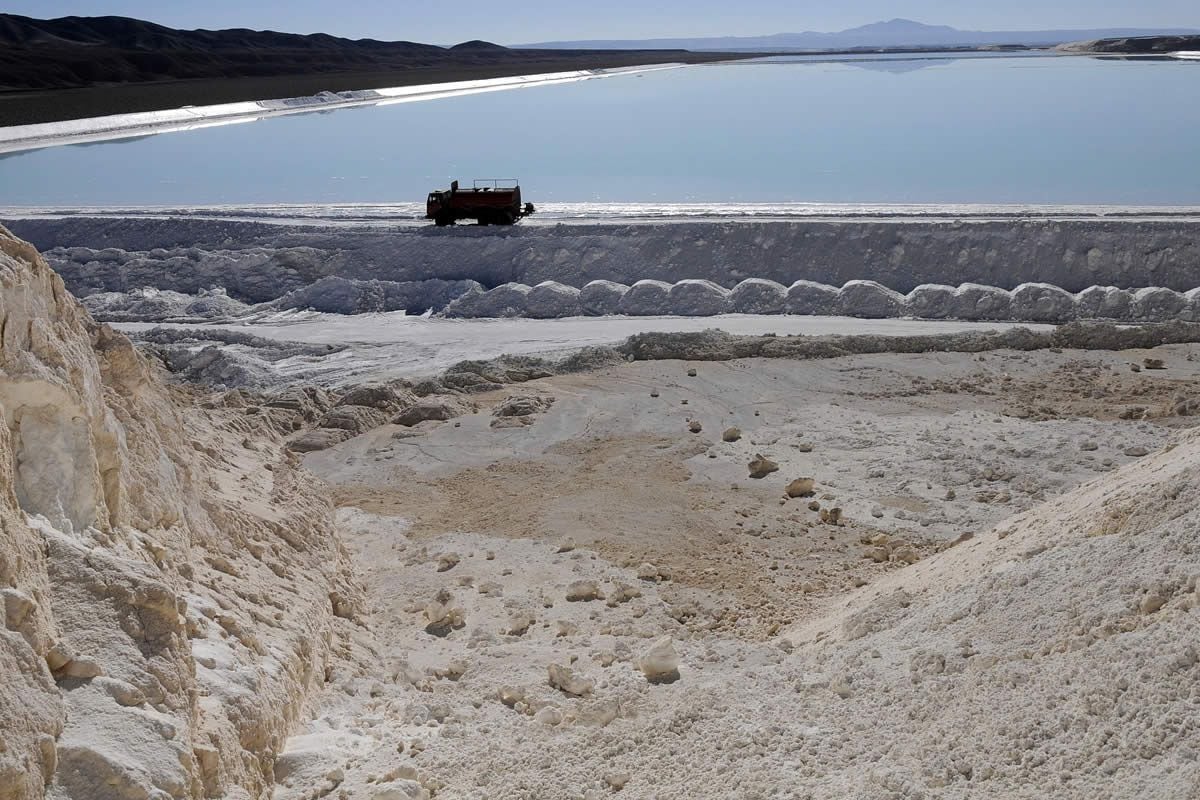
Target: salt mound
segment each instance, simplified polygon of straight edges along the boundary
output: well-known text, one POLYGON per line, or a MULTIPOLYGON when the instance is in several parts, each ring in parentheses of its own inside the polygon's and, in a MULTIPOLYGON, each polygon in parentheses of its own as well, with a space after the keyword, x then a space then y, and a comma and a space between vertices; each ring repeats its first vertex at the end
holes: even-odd
POLYGON ((751 278, 743 280, 731 290, 729 298, 729 309, 732 313, 755 314, 783 314, 788 289, 775 281, 751 278))
POLYGON ((838 307, 839 313, 849 316, 868 318, 885 318, 899 316, 905 300, 903 295, 874 281, 866 280, 853 280, 847 282, 839 292, 838 307))
POLYGON ((579 316, 582 312, 580 301, 580 290, 554 281, 544 281, 531 288, 526 297, 526 310, 528 316, 536 318, 557 318, 579 316))
POLYGON ((584 285, 580 291, 579 299, 584 313, 591 316, 618 315, 622 299, 629 289, 626 285, 606 280, 595 280, 584 285))
POLYGON ((838 289, 832 286, 805 280, 798 280, 788 288, 785 306, 786 313, 800 315, 826 315, 835 313, 838 302, 838 289))
MULTIPOLYGON (((1200 533, 1200 432, 1183 433, 1176 446, 1096 480, 915 565, 889 574, 833 608, 828 616, 785 632, 837 693, 842 719, 870 717, 872 731, 905 730, 905 742, 892 754, 886 782, 898 796, 910 796, 933 785, 958 794, 977 787, 989 796, 1023 796, 1033 786, 1064 797, 1127 796, 1184 797, 1194 791, 1197 774, 1194 745, 1200 732, 1193 707, 1200 666, 1197 650, 1200 560, 1194 545, 1200 533)), ((883 740, 866 732, 868 749, 883 740)))
POLYGON ((1124 320, 1131 318, 1133 297, 1129 291, 1112 286, 1092 286, 1078 293, 1075 300, 1077 316, 1081 319, 1101 319, 1124 320))
POLYGON ((1056 323, 1068 321, 1075 318, 1074 296, 1059 287, 1044 283, 1023 283, 1011 291, 1011 318, 1027 321, 1056 323))
POLYGON ((506 283, 482 293, 469 292, 451 303, 445 312, 447 316, 454 317, 481 318, 515 317, 525 316, 527 308, 527 302, 530 286, 518 283, 506 283))
POLYGON ((937 284, 923 284, 914 288, 905 298, 903 309, 906 314, 919 318, 932 319, 942 319, 955 317, 958 312, 958 299, 956 287, 937 284))
POLYGON ((671 314, 685 316, 710 316, 727 313, 729 309, 729 291, 715 283, 705 280, 685 279, 676 283, 670 288, 668 301, 671 314))
POLYGON ((1001 320, 1011 318, 1011 310, 1012 298, 1010 293, 997 287, 965 282, 956 289, 955 318, 967 320, 1001 320))
POLYGON ((669 296, 672 285, 665 282, 656 280, 641 280, 633 284, 623 296, 618 306, 620 313, 635 316, 653 316, 670 314, 669 296))
POLYGON ((1180 314, 1180 318, 1186 321, 1195 322, 1200 321, 1200 287, 1186 291, 1183 294, 1185 301, 1185 307, 1180 314))
POLYGON ((1150 287, 1139 289, 1133 294, 1132 315, 1135 320, 1157 322, 1178 318, 1184 310, 1187 304, 1185 297, 1178 292, 1162 287, 1150 287))

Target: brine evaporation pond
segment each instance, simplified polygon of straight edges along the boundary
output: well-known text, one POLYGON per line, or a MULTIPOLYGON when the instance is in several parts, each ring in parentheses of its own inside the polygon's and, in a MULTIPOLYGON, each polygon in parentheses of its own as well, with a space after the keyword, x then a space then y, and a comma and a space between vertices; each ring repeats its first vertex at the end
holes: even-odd
POLYGON ((0 157, 0 205, 114 205, 395 202, 417 201, 452 178, 520 177, 527 199, 543 202, 715 202, 1200 204, 1200 63, 1177 60, 1128 60, 1022 54, 958 57, 944 54, 902 57, 788 58, 674 69, 396 105, 315 113, 83 146, 55 147, 0 157))

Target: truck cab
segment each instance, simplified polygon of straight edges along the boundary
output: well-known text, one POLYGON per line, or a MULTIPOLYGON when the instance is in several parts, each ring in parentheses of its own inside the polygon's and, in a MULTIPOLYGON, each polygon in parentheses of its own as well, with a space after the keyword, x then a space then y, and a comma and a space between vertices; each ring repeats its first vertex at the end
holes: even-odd
POLYGON ((428 195, 427 202, 427 211, 426 218, 431 219, 437 219, 443 210, 448 208, 449 192, 443 191, 433 191, 428 195))

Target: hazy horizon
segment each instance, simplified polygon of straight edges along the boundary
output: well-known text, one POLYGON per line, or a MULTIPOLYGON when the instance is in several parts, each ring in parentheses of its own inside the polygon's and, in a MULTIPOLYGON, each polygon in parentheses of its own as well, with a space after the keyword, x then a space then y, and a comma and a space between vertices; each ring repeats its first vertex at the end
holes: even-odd
POLYGON ((496 3, 483 0, 457 0, 450 15, 394 0, 360 0, 349 7, 320 0, 262 0, 258 2, 215 0, 205 4, 164 4, 157 0, 9 0, 3 11, 42 19, 66 16, 129 16, 181 29, 238 27, 300 33, 325 33, 353 38, 398 39, 444 44, 479 38, 506 44, 556 40, 675 38, 721 36, 758 36, 785 32, 836 31, 899 17, 966 30, 1028 30, 1118 28, 1200 28, 1200 11, 1193 0, 1147 0, 1136 7, 1114 0, 1058 0, 1054 3, 1019 0, 1001 5, 979 0, 912 0, 902 5, 882 0, 851 0, 835 8, 813 0, 747 0, 733 7, 724 0, 662 0, 651 8, 639 0, 614 0, 594 6, 570 7, 558 0, 525 0, 520 6, 520 18, 496 13, 496 3))

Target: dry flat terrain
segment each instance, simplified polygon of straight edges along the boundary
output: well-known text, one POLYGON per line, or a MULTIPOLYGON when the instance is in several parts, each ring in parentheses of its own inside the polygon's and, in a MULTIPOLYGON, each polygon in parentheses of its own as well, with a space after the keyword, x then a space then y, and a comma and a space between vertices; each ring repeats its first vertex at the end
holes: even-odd
POLYGON ((745 361, 697 364, 692 378, 684 361, 647 362, 526 384, 519 394, 555 400, 528 425, 490 427, 498 419, 485 410, 452 423, 383 427, 306 459, 306 466, 333 485, 338 503, 408 520, 412 535, 430 540, 459 531, 541 540, 554 546, 567 538, 617 564, 653 561, 679 577, 674 584, 734 594, 719 605, 736 604, 741 628, 764 628, 806 616, 816 596, 842 590, 881 569, 864 556, 860 540, 883 533, 907 539, 921 552, 982 529, 1131 459, 1128 448, 1159 449, 1173 430, 1161 421, 1122 420, 1118 417, 1169 414, 1174 396, 1200 392, 1200 364, 1186 360, 1181 346, 1168 370, 1133 373, 1126 362, 1138 353, 1012 353, 864 356, 815 362, 745 361), (814 495, 782 502, 788 483, 801 476, 815 479, 814 495), (760 479, 749 478, 747 465, 758 453, 778 463, 780 470, 760 479), (843 509, 840 526, 823 525, 812 503, 843 509), (806 597, 803 583, 829 584, 806 597), (731 427, 741 432, 737 442, 721 441, 731 427))
POLYGON ((1150 351, 876 355, 818 361, 641 362, 523 384, 518 390, 476 396, 481 410, 453 421, 385 426, 305 459, 334 488, 341 530, 364 572, 382 669, 371 679, 336 691, 282 760, 297 767, 275 796, 304 797, 317 785, 342 787, 353 797, 397 768, 443 797, 597 798, 621 790, 634 797, 1101 797, 1189 797, 1197 788, 1194 648, 1169 632, 1168 620, 1193 634, 1197 561, 1189 543, 1165 560, 1170 535, 1128 531, 1166 521, 1184 542, 1195 539, 1183 494, 1104 513, 1095 496, 1191 467, 1146 454, 1192 440, 1189 400, 1200 386, 1199 347, 1173 346, 1150 351), (653 646, 679 657, 677 681, 649 681, 640 669, 653 646), (1088 529, 1079 541, 1051 520, 1057 507, 1085 517, 1088 529), (1109 586, 1071 575, 1089 550, 1109 586), (747 466, 760 455, 779 469, 754 479, 747 466), (1143 369, 1144 358, 1162 359, 1164 369, 1143 369), (1112 634, 1087 635, 1111 621, 1112 634))

